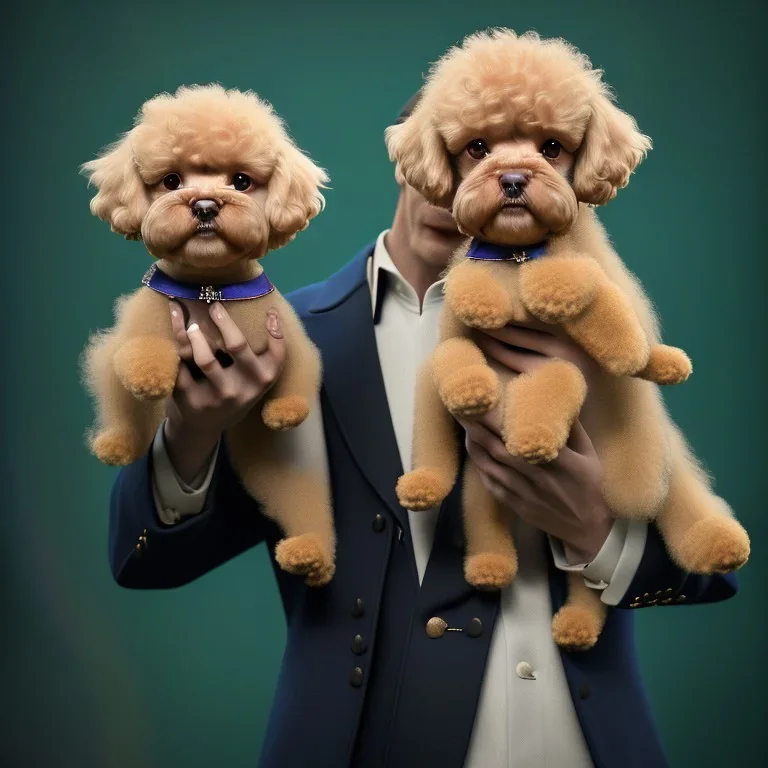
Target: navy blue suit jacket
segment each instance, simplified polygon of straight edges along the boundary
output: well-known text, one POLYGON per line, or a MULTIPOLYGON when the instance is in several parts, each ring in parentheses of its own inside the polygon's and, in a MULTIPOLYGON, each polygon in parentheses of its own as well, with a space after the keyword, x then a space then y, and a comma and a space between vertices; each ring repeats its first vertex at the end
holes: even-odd
MULTIPOLYGON (((325 361, 321 398, 338 536, 337 574, 328 588, 313 589, 275 567, 287 622, 287 643, 260 766, 266 768, 372 766, 461 768, 469 743, 489 644, 499 605, 498 596, 470 589, 463 579, 460 513, 456 492, 443 506, 427 571, 419 588, 406 514, 398 505, 394 490, 401 468, 378 359, 365 266, 370 247, 326 281, 288 295, 325 361), (449 633, 437 641, 426 636, 425 623, 432 616, 442 616, 451 626, 464 627, 477 618, 481 633, 449 633)), ((651 525, 644 554, 631 587, 618 607, 611 609, 601 639, 592 652, 561 654, 569 688, 593 761, 598 768, 645 768, 667 764, 645 694, 636 661, 632 609, 718 601, 734 595, 737 587, 734 577, 698 577, 682 572, 670 560, 655 528, 651 525)), ((203 513, 172 527, 164 527, 156 516, 151 487, 151 454, 120 471, 112 492, 109 555, 114 578, 124 587, 143 589, 170 588, 188 583, 253 546, 266 542, 271 552, 281 533, 263 516, 238 481, 222 449, 203 513)), ((552 608, 556 612, 564 599, 564 574, 551 567, 552 608)))

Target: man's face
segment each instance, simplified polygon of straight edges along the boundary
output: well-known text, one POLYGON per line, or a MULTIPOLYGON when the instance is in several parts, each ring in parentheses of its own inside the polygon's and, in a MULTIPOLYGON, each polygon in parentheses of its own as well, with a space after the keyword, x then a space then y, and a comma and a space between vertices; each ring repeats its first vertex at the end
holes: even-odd
POLYGON ((401 187, 399 206, 406 228, 409 248, 412 254, 421 261, 433 267, 445 267, 452 254, 465 238, 459 231, 450 213, 445 210, 432 205, 416 190, 406 184, 401 187))

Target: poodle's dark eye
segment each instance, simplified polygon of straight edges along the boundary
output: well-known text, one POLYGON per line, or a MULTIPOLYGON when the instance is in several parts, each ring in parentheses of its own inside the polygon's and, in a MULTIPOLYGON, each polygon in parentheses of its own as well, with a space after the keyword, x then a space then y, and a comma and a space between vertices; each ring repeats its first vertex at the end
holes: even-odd
POLYGON ((551 139, 545 142, 541 147, 541 151, 544 156, 549 159, 556 159, 560 154, 562 147, 560 143, 557 140, 551 139))
POLYGON ((485 141, 481 139, 477 139, 472 141, 467 145, 466 150, 470 157, 476 160, 480 160, 487 156, 490 152, 490 151, 485 141))
POLYGON ((168 173, 163 179, 163 183, 166 188, 170 190, 174 190, 178 189, 181 185, 182 181, 180 176, 176 173, 168 173))
POLYGON ((247 191, 250 187, 252 183, 252 179, 247 175, 243 173, 236 173, 233 177, 231 182, 235 189, 242 192, 247 191))

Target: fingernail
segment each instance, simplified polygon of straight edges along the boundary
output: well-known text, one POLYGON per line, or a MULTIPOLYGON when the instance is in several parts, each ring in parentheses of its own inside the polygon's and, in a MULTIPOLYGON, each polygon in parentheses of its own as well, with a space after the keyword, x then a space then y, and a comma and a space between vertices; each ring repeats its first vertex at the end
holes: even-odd
POLYGON ((282 338, 282 334, 279 325, 279 319, 276 310, 270 310, 267 314, 267 328, 270 334, 275 338, 282 338))
POLYGON ((210 311, 212 315, 215 319, 220 320, 223 318, 223 312, 221 304, 218 302, 214 302, 211 307, 210 311))
POLYGON ((199 326, 197 323, 194 323, 190 324, 187 330, 188 333, 191 333, 199 331, 199 326))

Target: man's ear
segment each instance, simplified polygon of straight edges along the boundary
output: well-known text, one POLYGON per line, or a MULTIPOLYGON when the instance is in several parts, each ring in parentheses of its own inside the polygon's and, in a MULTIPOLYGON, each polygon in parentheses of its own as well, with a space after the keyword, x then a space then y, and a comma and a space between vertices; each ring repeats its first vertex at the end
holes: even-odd
POLYGON ((130 239, 140 239, 141 223, 148 207, 148 201, 145 187, 134 158, 131 142, 131 131, 119 140, 105 149, 98 158, 83 164, 81 172, 88 176, 90 184, 96 186, 98 191, 91 201, 90 208, 92 213, 111 225, 112 230, 130 239))
POLYGON ((265 210, 270 226, 269 249, 278 248, 290 241, 296 233, 306 228, 310 222, 325 206, 325 200, 320 190, 326 187, 329 178, 326 172, 316 165, 290 142, 286 141, 279 154, 275 168, 268 184, 268 196, 266 201, 265 210))
POLYGON ((634 119, 614 105, 606 96, 600 95, 593 100, 592 112, 583 141, 579 150, 574 172, 574 191, 581 202, 602 205, 615 197, 619 189, 627 185, 630 175, 651 148, 651 140, 640 132, 634 119))
POLYGON ((446 208, 450 207, 453 198, 455 182, 449 154, 445 143, 432 122, 418 108, 403 123, 388 127, 385 132, 385 138, 390 158, 396 165, 395 175, 398 183, 406 182, 418 191, 432 204, 446 208))

